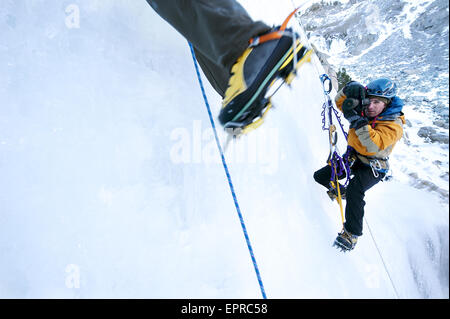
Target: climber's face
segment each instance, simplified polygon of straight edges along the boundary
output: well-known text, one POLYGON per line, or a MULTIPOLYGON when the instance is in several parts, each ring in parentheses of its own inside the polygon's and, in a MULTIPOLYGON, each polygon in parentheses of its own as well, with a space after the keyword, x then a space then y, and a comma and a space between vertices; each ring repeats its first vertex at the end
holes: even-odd
POLYGON ((370 98, 370 103, 366 108, 365 112, 367 117, 372 118, 373 118, 377 116, 383 112, 386 107, 386 104, 380 100, 376 98, 370 98))

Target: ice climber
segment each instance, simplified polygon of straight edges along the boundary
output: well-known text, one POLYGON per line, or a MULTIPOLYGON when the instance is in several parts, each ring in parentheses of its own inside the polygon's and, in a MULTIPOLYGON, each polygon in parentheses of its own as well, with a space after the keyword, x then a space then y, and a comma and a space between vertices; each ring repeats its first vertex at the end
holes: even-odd
MULTIPOLYGON (((346 199, 344 227, 335 240, 335 245, 346 251, 353 249, 357 242, 358 237, 362 235, 365 200, 364 202, 365 192, 384 179, 389 169, 388 158, 396 144, 402 137, 405 120, 402 110, 404 103, 397 95, 397 87, 396 83, 386 78, 379 78, 369 83, 366 87, 355 81, 348 82, 343 89, 339 91, 335 98, 336 104, 350 124, 348 135, 348 154, 351 178, 346 188, 339 184, 339 189, 343 199, 346 199)), ((332 171, 331 166, 327 165, 314 173, 314 180, 328 189, 328 194, 332 199, 337 197, 337 187, 330 186, 330 180, 332 171)), ((346 177, 345 172, 337 177, 341 179, 346 177)))

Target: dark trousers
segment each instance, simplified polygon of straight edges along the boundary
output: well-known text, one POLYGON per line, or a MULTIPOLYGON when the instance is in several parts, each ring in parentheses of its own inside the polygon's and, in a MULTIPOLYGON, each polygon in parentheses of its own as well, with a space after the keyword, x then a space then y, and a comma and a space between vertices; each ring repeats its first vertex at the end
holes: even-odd
POLYGON ((188 41, 193 45, 197 59, 204 73, 215 90, 223 97, 227 88, 231 67, 247 48, 251 38, 271 30, 265 23, 253 21, 243 7, 236 0, 147 0, 151 7, 165 20, 170 24, 188 41))
MULTIPOLYGON (((363 226, 364 208, 366 203, 364 202, 365 192, 382 180, 385 174, 380 173, 378 178, 374 177, 372 170, 370 167, 357 160, 354 164, 351 169, 352 178, 350 180, 346 190, 345 221, 344 226, 347 231, 355 235, 360 236, 362 235, 363 226)), ((327 188, 330 188, 331 166, 327 165, 314 173, 314 177, 315 181, 327 188)), ((340 179, 347 177, 344 175, 339 176, 340 179)))

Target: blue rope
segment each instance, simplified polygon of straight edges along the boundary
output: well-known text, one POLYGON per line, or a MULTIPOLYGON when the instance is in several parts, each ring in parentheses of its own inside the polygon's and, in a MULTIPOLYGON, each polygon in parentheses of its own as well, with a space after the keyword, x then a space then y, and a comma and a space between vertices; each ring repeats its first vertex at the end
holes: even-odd
POLYGON ((223 166, 227 177, 229 186, 231 191, 234 202, 239 218, 244 235, 253 264, 259 284, 262 295, 264 299, 267 299, 261 277, 253 251, 250 241, 239 205, 237 199, 233 184, 231 178, 221 145, 218 136, 216 128, 207 97, 205 91, 201 77, 197 61, 193 47, 190 42, 189 45, 193 59, 199 83, 212 127, 214 132, 216 143, 220 153, 222 161, 223 166))

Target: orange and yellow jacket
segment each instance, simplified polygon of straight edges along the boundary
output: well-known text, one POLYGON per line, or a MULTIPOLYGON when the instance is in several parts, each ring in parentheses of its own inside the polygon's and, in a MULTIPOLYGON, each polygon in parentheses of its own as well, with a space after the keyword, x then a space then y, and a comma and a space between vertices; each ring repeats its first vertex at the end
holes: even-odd
MULTIPOLYGON (((398 97, 394 97, 389 105, 380 115, 373 119, 369 119, 369 124, 357 129, 351 128, 348 133, 348 145, 352 147, 356 152, 356 156, 364 163, 370 165, 371 160, 377 159, 384 169, 388 168, 388 164, 387 160, 395 145, 403 137, 403 126, 405 123, 405 118, 402 109, 404 105, 403 101, 398 97)), ((342 111, 342 105, 346 97, 341 89, 335 97, 336 106, 342 111)))

